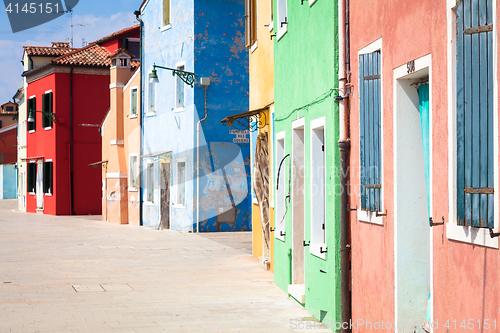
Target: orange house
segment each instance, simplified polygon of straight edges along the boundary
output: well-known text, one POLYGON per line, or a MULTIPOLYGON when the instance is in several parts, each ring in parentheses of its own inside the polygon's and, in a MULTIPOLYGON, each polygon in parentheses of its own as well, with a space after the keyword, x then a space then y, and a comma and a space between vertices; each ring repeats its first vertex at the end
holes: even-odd
POLYGON ((123 48, 117 50, 111 57, 112 66, 110 70, 110 108, 101 125, 102 147, 102 161, 94 165, 102 165, 103 204, 102 208, 103 214, 103 221, 120 224, 140 225, 139 210, 140 203, 139 198, 140 181, 139 172, 140 131, 139 115, 140 104, 140 70, 134 63, 134 56, 123 48), (134 69, 130 66, 132 61, 134 69))

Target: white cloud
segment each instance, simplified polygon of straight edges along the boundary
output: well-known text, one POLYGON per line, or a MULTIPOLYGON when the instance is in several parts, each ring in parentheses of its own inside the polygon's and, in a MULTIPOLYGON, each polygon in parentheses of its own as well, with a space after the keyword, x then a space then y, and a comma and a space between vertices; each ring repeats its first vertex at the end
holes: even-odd
MULTIPOLYGON (((0 105, 12 98, 18 88, 23 86, 17 83, 24 81, 21 76, 23 69, 21 62, 23 51, 23 46, 50 46, 52 42, 68 42, 71 38, 71 20, 68 14, 65 21, 59 19, 58 22, 63 22, 61 26, 47 27, 49 23, 41 27, 34 37, 30 34, 30 38, 25 41, 0 40, 0 105)), ((136 24, 135 17, 132 13, 124 12, 114 14, 110 17, 100 17, 92 15, 73 15, 73 38, 75 47, 81 47, 83 38, 86 43, 90 43, 111 33, 136 24)))

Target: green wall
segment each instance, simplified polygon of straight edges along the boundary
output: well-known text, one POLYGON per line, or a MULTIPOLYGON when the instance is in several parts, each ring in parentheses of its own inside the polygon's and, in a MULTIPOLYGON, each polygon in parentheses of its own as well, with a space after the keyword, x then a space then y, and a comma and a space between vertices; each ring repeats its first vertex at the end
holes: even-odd
MULTIPOLYGON (((326 243, 328 250, 325 261, 309 253, 310 248, 306 247, 305 264, 305 308, 314 316, 328 325, 333 324, 333 331, 336 322, 340 322, 340 201, 339 191, 338 104, 334 99, 338 94, 338 9, 337 1, 327 0, 317 0, 311 7, 306 0, 302 6, 300 0, 288 0, 287 9, 287 31, 280 40, 274 41, 275 107, 275 134, 286 130, 285 143, 285 154, 291 153, 292 141, 292 121, 305 117, 305 187, 306 191, 305 210, 305 240, 310 241, 311 196, 307 194, 310 188, 310 124, 311 120, 325 116, 325 144, 327 175, 326 182, 326 243)), ((285 218, 285 242, 275 238, 274 247, 274 283, 286 292, 291 280, 292 214, 291 202, 285 218)), ((285 183, 288 190, 288 171, 285 172, 285 183)), ((274 33, 276 33, 278 21, 275 14, 274 33)), ((277 0, 273 12, 277 13, 277 0)), ((280 221, 281 217, 276 216, 274 221, 280 221)))

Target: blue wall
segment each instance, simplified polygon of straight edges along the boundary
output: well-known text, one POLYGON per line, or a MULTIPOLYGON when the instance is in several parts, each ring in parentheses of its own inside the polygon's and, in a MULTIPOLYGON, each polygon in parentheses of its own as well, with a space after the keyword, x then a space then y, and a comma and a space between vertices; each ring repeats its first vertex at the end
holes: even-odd
MULTIPOLYGON (((143 102, 145 113, 147 109, 149 73, 153 64, 174 68, 181 62, 185 62, 185 71, 196 72, 197 78, 210 77, 211 83, 207 90, 207 120, 202 123, 200 139, 201 144, 200 201, 200 231, 216 231, 216 214, 231 207, 230 192, 238 210, 237 224, 220 225, 220 230, 250 230, 251 202, 248 197, 250 185, 249 166, 244 164, 249 156, 249 144, 233 144, 234 135, 229 134, 229 129, 221 124, 220 120, 229 115, 246 111, 248 107, 248 53, 244 46, 244 0, 172 0, 171 28, 164 30, 160 29, 161 0, 150 0, 143 9, 144 31, 144 90, 143 102)), ((172 183, 176 178, 176 161, 180 158, 186 160, 187 179, 185 207, 175 205, 175 185, 170 191, 174 203, 171 207, 170 218, 171 229, 185 231, 196 230, 196 136, 197 123, 205 114, 205 88, 196 84, 194 88, 185 85, 185 110, 177 113, 175 109, 175 78, 170 71, 158 69, 158 75, 160 82, 157 86, 156 115, 144 117, 143 134, 143 155, 172 150, 172 183)), ((143 224, 155 227, 159 225, 159 205, 145 204, 143 211, 143 224)), ((159 167, 156 163, 157 181, 159 178, 159 167)), ((159 189, 157 185, 155 196, 159 199, 159 189)), ((146 164, 146 157, 143 161, 143 172, 146 164)))
POLYGON ((0 165, 0 171, 2 174, 2 193, 0 193, 0 199, 17 199, 17 170, 14 164, 7 164, 5 165, 0 165))

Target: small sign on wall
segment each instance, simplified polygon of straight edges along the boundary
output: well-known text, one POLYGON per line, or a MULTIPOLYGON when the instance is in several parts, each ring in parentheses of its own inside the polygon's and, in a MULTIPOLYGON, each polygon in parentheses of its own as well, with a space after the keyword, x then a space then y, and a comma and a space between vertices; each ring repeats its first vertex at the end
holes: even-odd
POLYGON ((233 143, 248 143, 250 142, 247 136, 250 133, 249 130, 230 130, 229 133, 232 134, 236 135, 236 138, 233 138, 233 143))

